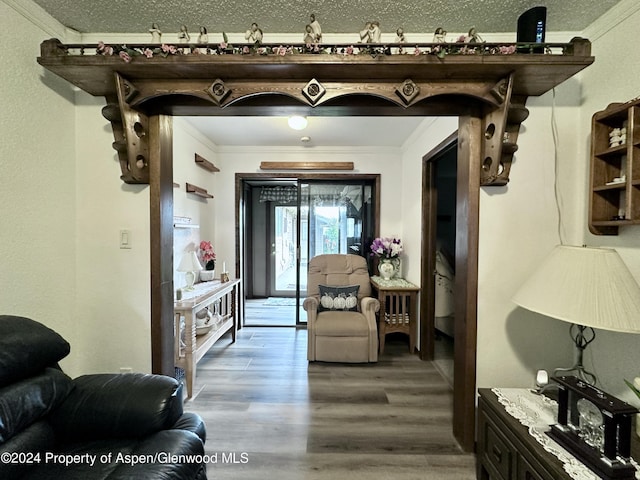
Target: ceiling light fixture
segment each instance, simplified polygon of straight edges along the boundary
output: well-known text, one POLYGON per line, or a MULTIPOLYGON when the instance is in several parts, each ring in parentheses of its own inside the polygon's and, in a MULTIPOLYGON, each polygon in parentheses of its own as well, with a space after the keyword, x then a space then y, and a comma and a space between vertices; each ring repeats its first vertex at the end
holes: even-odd
POLYGON ((307 127, 307 118, 303 116, 292 116, 288 118, 288 123, 289 127, 295 130, 302 130, 307 127))

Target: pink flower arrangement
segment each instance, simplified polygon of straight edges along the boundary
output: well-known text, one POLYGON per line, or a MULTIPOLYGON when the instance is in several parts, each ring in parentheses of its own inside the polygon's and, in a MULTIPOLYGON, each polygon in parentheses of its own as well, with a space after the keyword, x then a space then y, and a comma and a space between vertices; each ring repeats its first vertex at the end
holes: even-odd
POLYGON ((172 45, 162 44, 161 48, 162 52, 166 55, 170 55, 168 54, 174 55, 178 53, 178 50, 176 46, 172 45))
POLYGON ((201 241, 199 247, 202 260, 205 265, 206 270, 213 270, 215 267, 215 263, 216 255, 210 241, 201 241))
POLYGON ((499 49, 500 53, 503 54, 512 54, 516 52, 516 46, 514 45, 510 45, 508 46, 500 46, 499 49))
POLYGON ((101 40, 98 44, 97 49, 97 54, 106 55, 113 55, 114 49, 110 46, 105 44, 101 40))

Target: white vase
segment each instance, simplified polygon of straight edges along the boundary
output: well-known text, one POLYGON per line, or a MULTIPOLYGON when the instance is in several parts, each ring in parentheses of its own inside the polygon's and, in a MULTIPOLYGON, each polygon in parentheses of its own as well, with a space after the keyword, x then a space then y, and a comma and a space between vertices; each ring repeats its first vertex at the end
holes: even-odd
POLYGON ((392 279, 395 273, 395 269, 394 265, 391 260, 392 259, 381 258, 378 265, 378 270, 382 278, 386 280, 392 279))
POLYGON ((199 273, 200 279, 202 282, 211 281, 215 278, 215 270, 201 270, 199 273))
POLYGON ((401 258, 397 257, 393 257, 395 258, 390 259, 392 264, 394 265, 394 274, 392 278, 402 278, 401 272, 401 268, 402 264, 401 258))

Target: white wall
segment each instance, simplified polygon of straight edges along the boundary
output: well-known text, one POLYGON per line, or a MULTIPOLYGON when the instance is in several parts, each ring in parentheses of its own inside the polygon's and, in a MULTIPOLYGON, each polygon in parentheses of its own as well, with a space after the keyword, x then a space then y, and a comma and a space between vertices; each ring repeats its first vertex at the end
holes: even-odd
MULTIPOLYGON (((0 129, 2 136, 0 143, 0 220, 0 313, 26 316, 42 322, 60 333, 73 344, 78 327, 75 314, 76 274, 75 241, 76 237, 75 216, 75 133, 73 92, 69 84, 41 68, 36 62, 41 40, 54 34, 65 35, 62 26, 37 10, 38 26, 5 3, 0 2, 0 62, 2 69, 0 76, 0 129)), ((74 347, 69 358, 62 366, 75 362, 77 351, 74 347)))
MULTIPOLYGON (((217 203, 225 203, 224 197, 220 196, 217 187, 219 173, 212 173, 196 165, 194 160, 195 152, 218 167, 217 153, 215 151, 216 146, 182 118, 174 118, 173 139, 174 163, 173 170, 174 182, 180 185, 174 189, 174 216, 189 217, 193 224, 199 225, 198 229, 174 228, 174 288, 177 289, 185 284, 184 274, 175 271, 182 257, 186 252, 197 251, 201 240, 211 241, 214 251, 218 256, 218 246, 215 241, 216 222, 215 207, 217 203), (207 190, 210 194, 214 195, 214 199, 206 199, 187 193, 185 184, 187 182, 207 190)), ((216 278, 221 271, 222 263, 216 263, 216 278)))
MULTIPOLYGON (((613 247, 618 251, 636 279, 640 282, 640 226, 622 227, 618 236, 595 236, 588 233, 587 225, 589 148, 591 121, 591 116, 613 102, 625 102, 637 97, 640 93, 638 82, 640 75, 640 54, 632 47, 625 47, 626 42, 635 36, 640 19, 640 4, 634 0, 624 0, 607 15, 590 27, 586 34, 593 36, 592 54, 597 58, 596 62, 586 70, 582 78, 583 86, 583 105, 580 126, 579 148, 572 169, 581 188, 580 202, 586 208, 580 225, 584 243, 593 246, 613 247)), ((624 384, 623 379, 640 376, 640 335, 598 331, 596 340, 589 348, 585 363, 597 373, 605 390, 640 405, 637 399, 624 384)))
POLYGON ((216 241, 218 258, 227 262, 227 269, 234 274, 232 267, 235 263, 235 214, 233 206, 235 201, 235 173, 260 173, 259 164, 263 161, 354 161, 354 174, 381 174, 382 179, 381 192, 381 235, 392 235, 402 231, 402 220, 398 212, 402 188, 402 167, 400 150, 396 148, 321 148, 291 147, 287 148, 219 147, 218 154, 221 172, 217 173, 216 196, 224 201, 216 202, 216 241))
POLYGON ((515 305, 510 299, 539 263, 559 243, 558 218, 554 192, 554 160, 556 153, 552 131, 553 114, 563 127, 557 147, 559 165, 563 165, 575 144, 576 128, 574 119, 579 113, 579 82, 572 78, 557 88, 557 105, 553 108, 553 92, 538 98, 529 98, 527 104, 530 114, 523 124, 518 140, 519 148, 514 157, 508 186, 502 187, 485 187, 481 189, 478 290, 477 386, 482 387, 496 386, 531 387, 536 369, 549 370, 572 363, 572 352, 568 332, 569 324, 532 313, 515 305))
POLYGON ((119 177, 121 172, 116 152, 110 145, 114 140, 110 123, 100 114, 106 99, 78 92, 76 96, 76 203, 77 219, 75 243, 77 263, 77 294, 76 313, 78 320, 78 336, 73 348, 81 354, 74 369, 78 373, 119 372, 121 368, 130 368, 136 371, 150 372, 151 366, 150 331, 150 288, 149 187, 145 185, 127 185, 119 177), (129 230, 131 234, 131 249, 121 249, 119 243, 120 230, 129 230))

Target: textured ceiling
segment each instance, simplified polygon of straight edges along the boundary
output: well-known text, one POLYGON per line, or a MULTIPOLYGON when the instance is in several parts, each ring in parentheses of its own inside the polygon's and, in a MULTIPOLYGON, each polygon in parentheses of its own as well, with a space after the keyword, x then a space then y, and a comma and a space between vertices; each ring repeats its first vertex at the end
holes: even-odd
POLYGON ((311 12, 315 13, 323 31, 329 33, 342 33, 359 32, 367 20, 378 20, 383 33, 394 32, 399 27, 403 27, 405 32, 431 32, 440 26, 451 32, 465 32, 473 25, 481 32, 515 32, 518 15, 530 8, 542 4, 547 7, 547 31, 581 31, 620 0, 552 0, 542 1, 520 0, 431 0, 427 1, 351 0, 313 0, 309 2, 290 0, 272 0, 268 2, 258 2, 247 0, 125 0, 35 0, 42 8, 67 27, 83 33, 127 33, 146 32, 154 21, 164 33, 177 32, 182 24, 187 25, 190 32, 197 32, 199 26, 206 26, 210 32, 244 32, 255 20, 264 32, 264 41, 269 43, 269 33, 303 33, 311 12))

